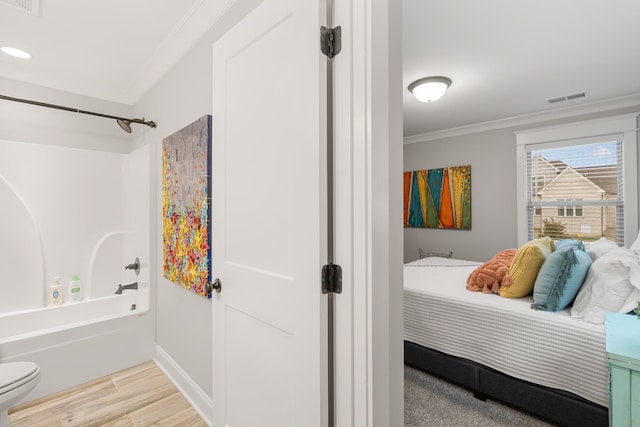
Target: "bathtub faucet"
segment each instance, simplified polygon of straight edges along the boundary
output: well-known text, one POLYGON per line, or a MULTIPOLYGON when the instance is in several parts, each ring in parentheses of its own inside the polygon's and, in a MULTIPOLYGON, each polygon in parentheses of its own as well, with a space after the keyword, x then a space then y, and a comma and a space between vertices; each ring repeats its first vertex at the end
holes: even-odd
POLYGON ((134 263, 127 265, 123 268, 128 269, 135 271, 135 274, 138 275, 140 271, 140 262, 138 257, 137 256, 134 262, 134 263))
POLYGON ((138 288, 138 284, 139 283, 136 282, 126 285, 119 284, 115 294, 122 294, 124 290, 137 290, 138 288))

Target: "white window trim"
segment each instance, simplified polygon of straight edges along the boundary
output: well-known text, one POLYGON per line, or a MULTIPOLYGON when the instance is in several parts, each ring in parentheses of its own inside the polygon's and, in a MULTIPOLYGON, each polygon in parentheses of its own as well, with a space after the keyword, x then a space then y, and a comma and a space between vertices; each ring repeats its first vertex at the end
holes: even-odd
POLYGON ((516 131, 517 209, 517 230, 518 246, 528 241, 526 186, 526 147, 537 144, 545 144, 570 140, 595 138, 615 134, 622 135, 622 141, 624 153, 624 225, 625 229, 624 238, 624 247, 629 247, 635 240, 638 234, 638 182, 637 167, 638 163, 637 152, 637 119, 640 112, 604 118, 520 131, 516 131))

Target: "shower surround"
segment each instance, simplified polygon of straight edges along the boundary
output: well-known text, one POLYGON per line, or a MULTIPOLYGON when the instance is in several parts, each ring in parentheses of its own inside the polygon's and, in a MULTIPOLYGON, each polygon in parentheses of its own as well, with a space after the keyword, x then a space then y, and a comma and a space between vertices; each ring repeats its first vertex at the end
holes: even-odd
POLYGON ((42 381, 28 398, 33 399, 151 359, 153 352, 153 319, 148 315, 150 296, 149 260, 150 182, 150 149, 147 145, 127 154, 8 141, 0 141, 0 198, 4 207, 0 211, 0 290, 0 362, 31 360, 39 364, 43 372, 42 381), (55 276, 60 276, 66 294, 67 286, 73 275, 79 275, 83 287, 84 301, 46 308, 46 291, 55 276), (139 282, 138 291, 125 291, 123 295, 114 295, 118 285, 139 282), (125 269, 137 256, 141 261, 140 273, 125 269), (61 359, 74 362, 60 363, 61 359))

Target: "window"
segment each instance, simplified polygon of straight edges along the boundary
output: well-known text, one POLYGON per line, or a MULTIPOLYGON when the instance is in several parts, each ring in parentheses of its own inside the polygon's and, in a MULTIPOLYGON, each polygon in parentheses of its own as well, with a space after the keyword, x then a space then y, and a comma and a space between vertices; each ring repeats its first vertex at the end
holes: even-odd
MULTIPOLYGON (((575 205, 574 203, 580 200, 573 201, 569 200, 559 200, 557 204, 562 205, 557 208, 557 216, 567 216, 569 217, 574 216, 578 217, 583 215, 583 210, 582 206, 575 205), (567 202, 573 203, 570 205, 566 205, 567 202)), ((535 206, 536 211, 540 211, 540 213, 534 215, 541 215, 541 208, 537 206, 535 206)), ((539 235, 535 237, 540 237, 539 235)))
POLYGON ((557 238, 574 238, 588 242, 604 237, 622 245, 635 239, 637 231, 637 208, 636 125, 637 115, 633 114, 517 133, 518 173, 518 238, 520 244, 531 239, 546 236, 557 238))
POLYGON ((527 161, 527 176, 531 176, 531 193, 527 195, 527 205, 534 210, 534 216, 528 219, 529 237, 534 238, 546 236, 557 238, 573 238, 592 242, 602 237, 618 242, 624 234, 617 235, 623 230, 623 183, 620 179, 623 171, 623 154, 622 139, 618 134, 604 138, 603 142, 565 141, 559 144, 535 144, 526 147, 527 161), (543 168, 548 168, 546 184, 540 189, 540 173, 543 168), (540 210, 540 215, 535 215, 535 208, 540 210))
POLYGON ((533 195, 537 195, 540 190, 545 187, 545 176, 537 176, 533 177, 531 182, 532 184, 532 193, 533 195))

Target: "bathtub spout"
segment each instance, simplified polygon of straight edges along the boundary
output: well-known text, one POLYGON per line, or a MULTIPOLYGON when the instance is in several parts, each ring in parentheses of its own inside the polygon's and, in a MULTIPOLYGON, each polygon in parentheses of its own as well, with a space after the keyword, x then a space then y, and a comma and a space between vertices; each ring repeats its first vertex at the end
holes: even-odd
POLYGON ((124 290, 137 290, 138 288, 138 284, 139 283, 136 282, 126 285, 119 284, 115 294, 122 294, 124 290))

